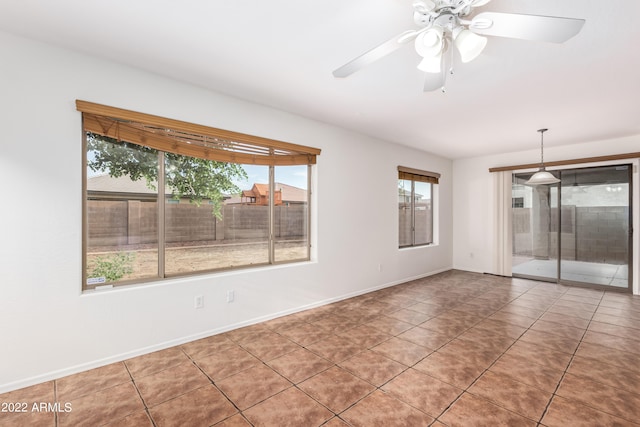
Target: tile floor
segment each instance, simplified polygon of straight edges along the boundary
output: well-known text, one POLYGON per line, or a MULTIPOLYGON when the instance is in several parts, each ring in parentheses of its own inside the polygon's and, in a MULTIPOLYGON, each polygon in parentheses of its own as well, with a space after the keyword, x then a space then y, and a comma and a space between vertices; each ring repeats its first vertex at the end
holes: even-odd
POLYGON ((0 412, 0 426, 328 426, 624 426, 640 426, 640 297, 636 296, 455 271, 451 271, 244 328, 1 395, 0 402, 27 402, 27 413, 0 412), (60 411, 33 411, 33 403, 58 403, 60 411))

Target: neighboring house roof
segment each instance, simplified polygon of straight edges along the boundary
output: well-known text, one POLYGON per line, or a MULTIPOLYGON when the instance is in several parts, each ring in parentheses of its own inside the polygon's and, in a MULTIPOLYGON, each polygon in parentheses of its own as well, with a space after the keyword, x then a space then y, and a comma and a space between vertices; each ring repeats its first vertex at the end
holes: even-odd
MULTIPOLYGON (((282 202, 284 203, 288 202, 299 203, 303 203, 307 201, 307 190, 282 183, 276 182, 275 187, 276 191, 280 191, 282 195, 282 202)), ((251 190, 243 190, 242 195, 244 197, 268 196, 268 184, 255 183, 251 190), (254 194, 257 189, 258 194, 254 194)), ((240 197, 234 196, 225 201, 225 203, 232 204, 237 204, 243 202, 240 197)))
POLYGON ((282 202, 307 202, 307 190, 289 185, 281 183, 275 182, 275 189, 282 192, 282 202))
POLYGON ((252 189, 253 190, 257 191, 258 195, 262 196, 266 196, 268 195, 269 185, 267 184, 263 184, 255 183, 252 189))
MULTIPOLYGON (((399 200, 403 201, 411 198, 411 192, 412 191, 400 188, 399 187, 398 192, 399 200)), ((424 195, 423 195, 419 193, 415 193, 414 197, 416 201, 424 200, 423 199, 424 195)))
MULTIPOLYGON (((91 192, 125 193, 148 194, 155 194, 158 192, 148 186, 145 178, 134 181, 127 175, 125 175, 115 178, 107 174, 101 174, 103 175, 92 176, 87 179, 87 190, 91 192)), ((165 194, 173 194, 167 186, 165 189, 165 194)), ((153 187, 157 185, 157 182, 152 182, 153 187)))

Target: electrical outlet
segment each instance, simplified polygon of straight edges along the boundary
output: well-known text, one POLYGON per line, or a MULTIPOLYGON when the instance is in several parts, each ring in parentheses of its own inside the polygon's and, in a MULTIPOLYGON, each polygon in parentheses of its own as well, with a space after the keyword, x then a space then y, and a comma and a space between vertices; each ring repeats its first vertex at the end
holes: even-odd
POLYGON ((196 296, 194 300, 194 308, 199 309, 203 308, 204 306, 204 296, 200 295, 198 296, 196 296))
POLYGON ((234 301, 235 295, 234 290, 228 290, 227 293, 227 302, 230 303, 234 301))

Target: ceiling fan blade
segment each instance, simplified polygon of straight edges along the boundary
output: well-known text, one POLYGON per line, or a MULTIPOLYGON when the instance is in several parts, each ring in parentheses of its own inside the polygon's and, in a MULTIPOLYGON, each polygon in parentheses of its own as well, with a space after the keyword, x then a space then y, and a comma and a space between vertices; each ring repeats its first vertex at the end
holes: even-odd
POLYGON ((490 0, 472 0, 470 6, 474 8, 483 6, 490 2, 490 0))
POLYGON ((578 19, 559 17, 553 17, 533 15, 515 14, 491 12, 483 12, 474 17, 469 27, 470 30, 477 34, 547 42, 562 43, 570 39, 580 32, 585 22, 583 19, 578 19))
POLYGON ((334 77, 341 78, 347 77, 355 72, 393 52, 412 40, 418 35, 418 31, 414 30, 408 30, 392 38, 352 60, 344 65, 333 71, 334 77))
POLYGON ((434 10, 436 6, 436 3, 432 0, 415 0, 412 4, 413 7, 415 11, 422 14, 426 14, 434 10))
POLYGON ((445 83, 445 77, 443 71, 438 73, 425 73, 425 80, 423 90, 425 92, 429 92, 437 90, 442 89, 445 83))

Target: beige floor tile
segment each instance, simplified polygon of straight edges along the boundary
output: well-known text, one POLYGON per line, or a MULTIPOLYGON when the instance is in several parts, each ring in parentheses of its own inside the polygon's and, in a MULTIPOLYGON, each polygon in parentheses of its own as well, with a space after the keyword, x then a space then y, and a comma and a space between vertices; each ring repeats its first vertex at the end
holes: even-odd
POLYGON ((124 364, 120 362, 72 375, 56 380, 56 391, 58 400, 67 402, 82 396, 93 393, 124 383, 131 382, 131 377, 124 364))
POLYGON ((58 425, 61 427, 70 426, 74 427, 102 425, 115 420, 123 419, 133 414, 144 410, 144 405, 139 395, 132 382, 128 382, 110 388, 104 389, 98 392, 84 395, 68 402, 71 409, 69 412, 63 412, 58 414, 58 425))
POLYGON ((508 376, 525 384, 553 393, 556 389, 563 375, 563 371, 551 368, 542 363, 532 363, 525 358, 508 354, 504 354, 488 369, 492 372, 508 376))
POLYGON ((333 367, 297 385, 300 389, 335 413, 340 413, 360 399, 375 390, 374 386, 339 367, 333 367))
POLYGON ((348 338, 331 335, 330 337, 314 343, 305 348, 334 363, 339 363, 360 352, 367 349, 350 341, 348 338))
POLYGON ((184 353, 180 347, 173 347, 168 349, 159 351, 134 358, 126 360, 125 363, 132 377, 136 378, 148 375, 182 363, 188 360, 188 356, 184 353))
POLYGON ((228 348, 232 347, 236 344, 224 335, 216 335, 184 344, 180 346, 187 355, 193 359, 202 358, 228 348))
POLYGON ((470 427, 499 426, 504 426, 535 427, 538 423, 494 404, 486 400, 467 393, 464 393, 438 420, 449 426, 455 427, 459 426, 470 427))
POLYGON ((310 427, 323 425, 326 421, 332 418, 334 414, 323 406, 298 389, 293 387, 271 397, 247 410, 243 413, 250 423, 257 427, 266 426, 291 427, 308 426, 310 427))
POLYGON ((190 426, 196 427, 203 426, 209 426, 226 419, 232 416, 238 412, 228 399, 216 388, 212 385, 208 385, 192 391, 181 396, 150 408, 149 411, 156 427, 177 426, 175 427, 190 426))
POLYGON ((485 399, 500 406, 534 421, 538 421, 542 416, 546 407, 552 396, 552 392, 533 387, 522 382, 516 380, 512 377, 499 374, 492 371, 486 371, 467 391, 469 393, 485 399))
POLYGON ((268 332, 251 341, 247 341, 241 344, 244 349, 263 361, 267 361, 281 356, 299 349, 302 348, 292 341, 275 332, 268 332))
POLYGON ((441 381, 435 378, 410 368, 383 386, 382 390, 402 401, 426 413, 435 418, 439 416, 452 402, 456 400, 463 390, 441 381))
POLYGON ((433 418, 388 394, 378 390, 360 401, 355 405, 339 416, 350 425, 356 427, 395 427, 418 426, 427 426, 433 422, 433 418))
POLYGON ((372 350, 390 359, 394 360, 407 366, 411 366, 432 353, 432 350, 399 338, 392 338, 372 348, 372 350))
POLYGON ((300 349, 277 358, 270 360, 267 364, 281 375, 293 383, 296 384, 309 378, 335 365, 334 363, 327 360, 306 349, 300 349))
POLYGON ((367 350, 352 357, 340 363, 339 366, 345 369, 356 376, 378 387, 385 383, 405 370, 406 366, 400 363, 390 359, 378 353, 367 350))
POLYGON ((179 396, 193 390, 204 386, 210 384, 209 380, 191 361, 186 362, 166 369, 135 380, 135 384, 146 405, 150 407, 179 396))
POLYGON ((602 427, 631 427, 640 425, 614 416, 585 405, 577 401, 563 398, 555 395, 542 421, 542 425, 550 427, 565 427, 569 426, 576 427, 591 427, 595 426, 602 427))
POLYGON ((567 373, 564 377, 556 393, 557 395, 568 399, 575 400, 600 411, 634 422, 640 419, 640 394, 631 393, 625 390, 612 387, 591 380, 584 377, 567 373))
POLYGON ((216 385, 240 410, 244 410, 292 386, 292 383, 267 366, 261 364, 249 369, 248 369, 217 382, 216 385))
POLYGON ((218 381, 245 370, 261 364, 261 361, 239 346, 235 345, 234 346, 220 351, 220 352, 196 360, 197 365, 214 381, 218 381))

